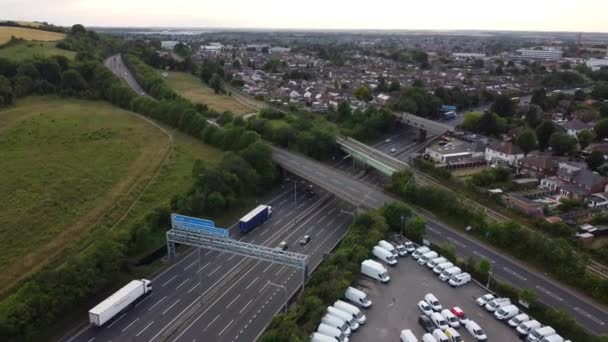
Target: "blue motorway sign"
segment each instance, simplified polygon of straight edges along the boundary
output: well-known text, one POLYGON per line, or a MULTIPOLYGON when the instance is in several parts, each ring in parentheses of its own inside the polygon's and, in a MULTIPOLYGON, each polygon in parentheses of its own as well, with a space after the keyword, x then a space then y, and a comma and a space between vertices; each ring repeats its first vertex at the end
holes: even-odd
POLYGON ((193 231, 205 233, 216 236, 221 237, 228 237, 230 232, 226 229, 220 228, 215 227, 215 223, 213 221, 209 220, 192 217, 176 214, 171 214, 171 220, 172 228, 177 229, 193 231))

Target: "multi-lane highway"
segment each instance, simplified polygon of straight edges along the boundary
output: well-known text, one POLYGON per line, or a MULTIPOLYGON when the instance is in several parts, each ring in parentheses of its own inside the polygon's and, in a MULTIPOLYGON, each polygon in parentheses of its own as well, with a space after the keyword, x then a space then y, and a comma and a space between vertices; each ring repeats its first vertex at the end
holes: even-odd
MULTIPOLYGON (((198 250, 190 249, 183 253, 179 260, 169 265, 153 278, 153 293, 102 328, 95 328, 86 326, 64 340, 68 341, 252 341, 259 335, 284 303, 301 285, 302 277, 301 271, 283 266, 213 251, 202 250, 200 261, 198 250)), ((321 261, 324 254, 332 250, 346 232, 352 220, 352 206, 321 190, 314 196, 308 196, 301 185, 295 203, 293 183, 285 183, 282 190, 269 203, 273 208, 273 218, 247 235, 241 235, 235 226, 231 227, 231 235, 237 240, 276 247, 281 241, 288 241, 290 251, 310 255, 309 265, 311 272, 321 261), (311 235, 312 241, 303 247, 297 243, 303 235, 311 235)))
MULTIPOLYGON (((429 240, 437 243, 450 242, 457 248, 458 253, 464 257, 471 256, 476 259, 487 258, 493 263, 493 275, 521 288, 531 288, 535 289, 540 301, 555 308, 570 312, 582 326, 595 333, 608 333, 608 310, 599 304, 569 288, 562 285, 543 274, 535 271, 522 263, 480 243, 474 238, 452 229, 432 216, 422 212, 427 222, 429 240)), ((339 170, 312 160, 308 158, 279 149, 275 149, 274 160, 288 170, 298 169, 302 177, 330 191, 356 205, 372 208, 376 208, 387 202, 395 201, 395 198, 384 193, 381 187, 367 183, 367 180, 377 181, 383 179, 387 181, 388 177, 376 176, 370 177, 369 173, 364 174, 355 168, 355 173, 360 179, 347 173, 352 171, 349 159, 338 164, 344 171, 339 170)))
POLYGON ((116 54, 108 58, 104 61, 104 65, 109 69, 119 78, 124 80, 138 95, 145 96, 145 92, 141 86, 137 82, 129 70, 124 63, 120 54, 116 54))

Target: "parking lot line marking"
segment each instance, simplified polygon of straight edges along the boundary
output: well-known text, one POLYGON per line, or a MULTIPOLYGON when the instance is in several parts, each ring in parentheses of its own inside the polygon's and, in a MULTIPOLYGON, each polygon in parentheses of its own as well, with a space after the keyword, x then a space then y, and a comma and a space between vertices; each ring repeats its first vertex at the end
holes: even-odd
POLYGON ((578 312, 584 316, 598 324, 603 325, 605 325, 605 322, 602 321, 596 317, 581 309, 577 307, 577 308, 573 309, 578 312))
POLYGON ((234 319, 230 321, 219 334, 219 336, 221 336, 229 326, 233 323, 234 319))
POLYGON ((150 311, 159 304, 167 298, 167 296, 164 296, 163 298, 158 301, 147 310, 150 311))
POLYGON ((139 317, 138 317, 122 330, 123 333, 125 331, 136 322, 139 320, 139 317))
POLYGON ((143 332, 149 328, 154 322, 155 321, 151 321, 150 323, 143 328, 140 332, 136 334, 136 337, 140 336, 143 332))
POLYGON ((163 315, 176 305, 179 301, 180 302, 181 299, 177 299, 174 303, 161 313, 161 317, 163 315))
POLYGON ((253 300, 252 298, 239 312, 241 314, 248 306, 253 300))
POLYGON ((541 286, 536 286, 537 289, 542 292, 546 294, 559 301, 563 301, 563 299, 557 295, 553 293, 541 286))

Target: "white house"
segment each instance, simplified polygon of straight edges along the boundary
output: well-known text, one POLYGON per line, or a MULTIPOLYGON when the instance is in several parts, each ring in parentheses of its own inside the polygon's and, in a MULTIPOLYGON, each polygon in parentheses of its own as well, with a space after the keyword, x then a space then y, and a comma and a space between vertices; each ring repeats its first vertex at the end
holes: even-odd
POLYGON ((591 123, 586 123, 580 120, 576 119, 574 119, 561 124, 560 125, 561 127, 565 129, 567 134, 574 137, 577 137, 578 133, 585 129, 589 129, 593 128, 593 124, 591 123))
POLYGON ((494 142, 487 146, 485 152, 485 158, 488 163, 495 164, 506 164, 514 167, 516 161, 524 157, 523 151, 517 146, 509 142, 501 141, 497 141, 499 142, 494 142))

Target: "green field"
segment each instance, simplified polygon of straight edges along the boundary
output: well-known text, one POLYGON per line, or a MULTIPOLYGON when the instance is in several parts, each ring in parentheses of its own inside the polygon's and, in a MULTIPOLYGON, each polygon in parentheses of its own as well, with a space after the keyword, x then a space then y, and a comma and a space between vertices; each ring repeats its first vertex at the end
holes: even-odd
POLYGON ((7 42, 13 37, 30 41, 57 41, 61 40, 65 38, 65 34, 61 33, 47 31, 29 28, 20 27, 0 26, 0 44, 7 42))
POLYGON ((236 115, 245 115, 256 111, 242 104, 229 95, 224 94, 220 95, 217 94, 210 88, 201 82, 203 81, 188 73, 180 72, 174 72, 168 71, 168 75, 165 79, 169 86, 173 89, 180 95, 196 103, 206 104, 209 108, 221 113, 226 111, 230 111, 236 115))
POLYGON ((0 47, 0 58, 5 58, 18 61, 21 60, 31 59, 35 57, 63 56, 73 60, 75 56, 75 52, 57 48, 55 42, 39 42, 27 41, 25 42, 21 42, 14 44, 10 44, 4 47, 0 47))
POLYGON ((49 262, 61 262, 62 255, 85 247, 91 232, 102 227, 106 229, 118 229, 143 216, 151 209, 170 200, 173 195, 187 190, 192 183, 191 170, 194 159, 201 158, 215 164, 221 157, 221 152, 200 143, 193 139, 156 126, 140 117, 102 102, 60 99, 52 97, 33 97, 18 102, 17 108, 0 111, 0 167, 4 174, 0 179, 0 195, 3 200, 0 213, 0 293, 12 288, 18 281, 49 262))

